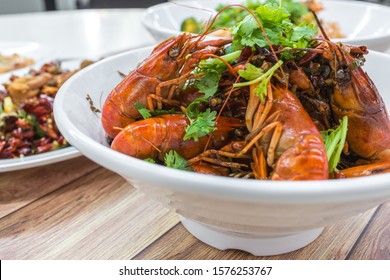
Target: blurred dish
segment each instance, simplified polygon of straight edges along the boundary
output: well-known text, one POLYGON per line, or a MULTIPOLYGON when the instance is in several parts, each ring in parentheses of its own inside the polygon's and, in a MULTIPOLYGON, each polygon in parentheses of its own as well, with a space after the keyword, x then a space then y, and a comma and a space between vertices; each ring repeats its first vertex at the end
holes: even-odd
MULTIPOLYGON (((324 9, 320 14, 321 19, 328 22, 333 22, 337 23, 342 31, 346 36, 346 38, 334 39, 343 43, 355 45, 365 45, 370 49, 381 51, 387 50, 390 46, 390 7, 376 4, 354 1, 329 1, 323 0, 324 9), (347 13, 354 16, 346 16, 347 13)), ((216 7, 220 4, 230 4, 244 1, 230 0, 211 0, 209 1, 199 0, 197 1, 176 1, 181 4, 169 3, 165 3, 153 6, 147 9, 143 14, 141 18, 142 23, 155 38, 156 40, 160 41, 172 36, 176 36, 181 33, 180 28, 184 20, 190 17, 193 17, 199 20, 208 20, 211 14, 203 9, 209 10, 216 7)))
POLYGON ((35 63, 36 62, 32 59, 27 57, 21 56, 19 54, 15 53, 11 55, 6 55, 0 54, 0 73, 4 73, 23 68, 31 65, 35 63))
POLYGON ((41 154, 25 157, 24 158, 6 159, 0 160, 0 172, 6 172, 19 170, 41 166, 51 164, 81 156, 81 154, 76 148, 72 147, 67 147, 62 149, 41 154))
POLYGON ((52 59, 53 53, 51 49, 40 44, 36 42, 12 41, 4 41, 0 43, 0 75, 15 71, 24 68, 28 67, 35 64, 40 64, 44 61, 48 61, 52 59))
MULTIPOLYGON (((59 62, 51 62, 43 65, 40 69, 32 70, 17 75, 3 76, 0 82, 4 85, 4 89, 0 89, 0 132, 1 136, 0 143, 0 172, 20 169, 37 166, 71 158, 79 155, 78 151, 69 145, 59 132, 53 118, 53 104, 58 88, 71 76, 78 70, 69 71, 67 67, 60 67, 59 62)), ((79 65, 71 67, 71 69, 78 69, 79 65)), ((86 62, 84 66, 89 65, 86 62)))

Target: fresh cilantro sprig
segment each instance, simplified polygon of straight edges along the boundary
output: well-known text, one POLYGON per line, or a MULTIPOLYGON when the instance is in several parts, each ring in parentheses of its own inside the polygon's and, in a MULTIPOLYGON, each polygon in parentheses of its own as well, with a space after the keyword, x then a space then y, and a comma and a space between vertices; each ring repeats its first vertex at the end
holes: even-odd
POLYGON ((145 159, 144 160, 144 161, 155 164, 157 162, 153 159, 151 158, 147 158, 145 159))
POLYGON ((147 119, 151 117, 152 116, 149 109, 146 109, 141 103, 137 102, 136 104, 135 102, 135 106, 138 111, 144 119, 147 119))
POLYGON ((190 120, 195 118, 201 113, 200 106, 201 103, 207 103, 208 101, 208 99, 203 97, 204 98, 198 98, 196 99, 187 106, 186 111, 186 115, 189 120, 190 118, 190 120))
MULTIPOLYGON (((205 94, 204 98, 209 98, 213 96, 217 91, 219 82, 222 76, 222 74, 228 67, 220 59, 214 58, 207 58, 209 59, 202 60, 199 64, 195 71, 196 74, 200 74, 201 76, 200 78, 196 79, 194 85, 200 92, 205 94)), ((240 57, 241 53, 241 50, 240 50, 221 56, 220 58, 228 63, 231 63, 240 57)))
POLYGON ((341 154, 345 144, 347 134, 348 126, 348 117, 344 116, 342 120, 340 120, 340 124, 338 128, 334 129, 330 129, 326 131, 320 131, 323 138, 329 165, 329 173, 334 173, 332 172, 338 171, 337 166, 340 161, 341 154))
MULTIPOLYGON (((283 9, 290 14, 291 21, 296 24, 298 24, 302 21, 302 17, 308 13, 308 9, 307 6, 298 1, 290 0, 268 0, 264 1, 256 0, 246 0, 244 4, 249 10, 254 11, 261 5, 269 3, 281 5, 283 9)), ((232 27, 242 20, 248 15, 248 11, 239 7, 233 7, 224 10, 216 19, 211 29, 212 30, 220 28, 228 28, 232 27)), ((187 19, 182 23, 181 31, 194 33, 204 31, 205 26, 205 22, 199 21, 192 17, 187 19)), ((226 6, 223 4, 221 4, 214 9, 219 12, 226 6)))
MULTIPOLYGON (((186 140, 193 139, 198 142, 199 138, 207 135, 215 130, 215 121, 217 112, 207 109, 206 111, 202 112, 200 108, 201 103, 207 103, 210 98, 214 96, 218 89, 219 82, 222 76, 222 74, 227 68, 226 64, 218 58, 208 58, 200 62, 196 70, 195 70, 197 74, 201 74, 201 77, 195 80, 194 87, 198 88, 199 92, 203 93, 204 96, 193 101, 186 109, 186 115, 190 122, 190 124, 185 128, 186 133, 183 139, 186 140)), ((241 50, 226 54, 220 58, 230 64, 240 57, 241 53, 241 50)))
POLYGON ((188 161, 177 153, 176 151, 172 150, 165 154, 164 158, 164 162, 166 166, 172 168, 176 169, 189 171, 190 170, 188 161))
MULTIPOLYGON (((233 40, 232 45, 233 49, 237 50, 242 49, 244 46, 255 47, 253 46, 268 47, 270 43, 272 45, 282 46, 288 49, 295 48, 304 48, 310 46, 312 38, 317 34, 317 30, 314 25, 303 22, 298 25, 294 24, 291 20, 291 14, 282 6, 275 3, 267 3, 256 8, 255 14, 262 25, 267 36, 268 40, 267 40, 253 15, 248 15, 232 29, 233 40)), ((288 58, 291 54, 287 53, 283 53, 284 58, 288 58)))
POLYGON ((248 86, 253 84, 260 83, 259 84, 254 91, 256 95, 260 97, 262 103, 267 95, 267 86, 275 71, 283 64, 283 60, 279 60, 276 64, 271 67, 266 73, 261 69, 249 63, 246 64, 246 69, 238 72, 240 76, 246 79, 251 79, 250 81, 239 83, 232 85, 235 87, 239 87, 248 86))
POLYGON ((254 65, 250 63, 246 63, 245 68, 245 70, 239 70, 238 72, 239 76, 249 81, 254 80, 265 74, 264 70, 255 66, 254 65))
POLYGON ((283 9, 284 9, 290 14, 290 18, 293 23, 298 24, 302 21, 302 17, 309 13, 308 7, 301 2, 302 1, 286 0, 267 0, 267 2, 280 2, 281 4, 283 9))
POLYGON ((168 114, 180 114, 183 112, 178 112, 173 109, 167 110, 162 110, 156 109, 152 112, 148 109, 144 107, 141 103, 136 103, 135 106, 138 111, 144 119, 147 119, 151 117, 163 115, 168 114))
POLYGON ((190 124, 186 127, 185 131, 186 133, 182 140, 186 140, 193 139, 197 142, 199 138, 207 135, 216 130, 215 124, 217 113, 216 111, 211 111, 209 107, 205 112, 202 112, 197 115, 195 119, 189 118, 190 122, 190 124))

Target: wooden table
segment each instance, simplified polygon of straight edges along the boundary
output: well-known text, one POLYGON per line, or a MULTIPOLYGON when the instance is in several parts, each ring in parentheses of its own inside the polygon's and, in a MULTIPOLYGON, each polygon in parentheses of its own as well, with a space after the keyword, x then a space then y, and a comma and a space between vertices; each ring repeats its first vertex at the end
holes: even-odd
POLYGON ((265 258, 259 257, 237 250, 220 251, 204 244, 189 234, 180 223, 176 214, 139 192, 118 175, 99 166, 82 156, 74 159, 42 167, 0 174, 0 259, 385 259, 390 260, 390 203, 383 204, 377 208, 326 228, 320 237, 304 248, 287 254, 265 258))

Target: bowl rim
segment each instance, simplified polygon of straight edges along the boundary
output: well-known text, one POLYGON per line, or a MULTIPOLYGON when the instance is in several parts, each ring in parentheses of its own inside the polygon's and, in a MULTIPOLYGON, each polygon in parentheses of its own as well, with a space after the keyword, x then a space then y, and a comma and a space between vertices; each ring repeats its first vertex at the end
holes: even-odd
MULTIPOLYGON (((337 201, 360 201, 372 198, 385 200, 386 196, 390 196, 390 173, 363 177, 334 180, 304 181, 281 181, 241 179, 207 175, 172 169, 157 164, 153 164, 118 152, 90 138, 76 127, 71 121, 63 105, 66 101, 66 97, 71 95, 66 94, 72 84, 79 81, 86 73, 101 67, 108 62, 139 53, 150 52, 154 46, 150 46, 129 51, 106 58, 78 72, 65 82, 58 92, 54 104, 54 111, 56 122, 61 132, 71 144, 77 148, 84 155, 103 166, 125 177, 130 178, 125 174, 132 170, 130 180, 137 182, 142 181, 161 185, 171 189, 200 194, 228 198, 232 200, 263 201, 267 202, 296 203, 315 203, 322 202, 333 203, 337 201), (152 171, 151 176, 141 177, 146 171, 152 171), (169 187, 162 181, 162 177, 169 183, 169 187), (198 185, 194 189, 192 185, 198 185)), ((369 52, 375 55, 390 59, 390 55, 374 51, 369 52)))
MULTIPOLYGON (((167 2, 154 5, 150 7, 143 11, 140 18, 142 23, 147 29, 156 30, 165 34, 176 36, 184 32, 154 25, 152 21, 147 18, 156 11, 166 8, 175 7, 175 2, 167 2)), ((353 0, 348 1, 346 0, 332 0, 334 1, 321 0, 321 2, 325 2, 326 4, 337 5, 347 5, 356 6, 362 8, 373 8, 382 10, 386 10, 390 15, 390 6, 381 5, 376 3, 368 2, 361 2, 353 0)), ((347 42, 351 44, 360 44, 366 41, 374 41, 390 38, 390 31, 382 34, 376 35, 371 35, 359 37, 332 38, 333 41, 343 42, 347 42)), ((208 0, 192 0, 191 2, 205 2, 208 0)), ((223 1, 224 0, 220 0, 222 4, 223 1)), ((197 33, 193 35, 198 35, 197 33)), ((219 0, 212 0, 217 1, 219 0)))

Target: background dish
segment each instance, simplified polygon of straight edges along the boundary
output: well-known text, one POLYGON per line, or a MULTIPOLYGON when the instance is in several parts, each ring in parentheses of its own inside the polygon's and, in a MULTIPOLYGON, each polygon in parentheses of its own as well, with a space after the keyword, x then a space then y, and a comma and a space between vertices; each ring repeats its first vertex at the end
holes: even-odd
MULTIPOLYGON (((270 255, 288 252, 302 247, 314 240, 321 232, 324 226, 365 211, 385 201, 390 199, 390 174, 385 174, 355 179, 295 182, 258 181, 209 176, 171 169, 126 156, 110 149, 105 141, 105 134, 101 125, 100 117, 91 111, 88 103, 85 99, 87 91, 98 108, 100 100, 104 100, 111 89, 122 80, 117 71, 127 73, 149 54, 152 48, 145 48, 118 55, 101 61, 78 73, 65 83, 58 93, 55 103, 55 115, 58 126, 65 137, 86 156, 101 165, 123 176, 128 182, 175 211, 182 216, 184 226, 199 239, 210 245, 221 249, 234 248, 244 250, 256 255, 270 255)), ((390 55, 373 52, 368 55, 365 68, 371 75, 388 106, 390 102, 390 81, 384 72, 378 70, 390 63, 390 55)))
MULTIPOLYGON (((50 164, 81 156, 81 154, 76 148, 72 147, 64 147, 64 148, 57 150, 44 153, 36 155, 27 156, 22 158, 4 159, 0 159, 0 172, 14 171, 29 168, 50 164)), ((39 69, 41 66, 36 64, 29 67, 0 75, 0 89, 4 89, 3 88, 2 84, 7 81, 12 74, 23 76, 23 75, 27 74, 30 68, 39 69)), ((68 69, 77 69, 80 65, 80 60, 75 60, 73 61, 69 61, 65 63, 62 63, 63 68, 68 69)), ((43 57, 42 60, 50 59, 50 57, 43 57)))
MULTIPOLYGON (((4 55, 8 55, 17 54, 24 57, 28 58, 33 59, 35 63, 29 66, 22 68, 24 69, 30 67, 36 67, 37 64, 41 64, 46 61, 53 59, 53 51, 48 47, 40 44, 36 42, 24 41, 0 41, 0 54, 4 55)), ((22 69, 19 69, 0 74, 1 75, 6 75, 12 73, 16 71, 20 71, 22 69)))
POLYGON ((62 161, 81 156, 81 154, 76 148, 72 147, 68 147, 57 150, 44 153, 38 155, 34 155, 22 158, 8 159, 0 159, 0 172, 4 172, 20 170, 30 168, 46 165, 62 161))
MULTIPOLYGON (((346 34, 346 38, 334 40, 354 45, 366 45, 369 49, 381 51, 387 50, 390 46, 390 7, 376 4, 354 1, 328 1, 320 0, 324 5, 324 10, 318 15, 321 19, 333 21, 339 24, 342 33, 346 34), (354 16, 346 16, 347 13, 354 16)), ((180 26, 184 19, 192 16, 198 19, 208 19, 211 15, 204 10, 194 9, 172 3, 163 3, 149 8, 144 12, 141 18, 142 23, 153 36, 156 40, 160 41, 172 36, 177 36, 180 32, 180 26)), ((200 0, 196 1, 176 1, 188 6, 202 8, 214 8, 221 3, 225 4, 243 2, 236 0, 211 0, 209 1, 200 0)))

